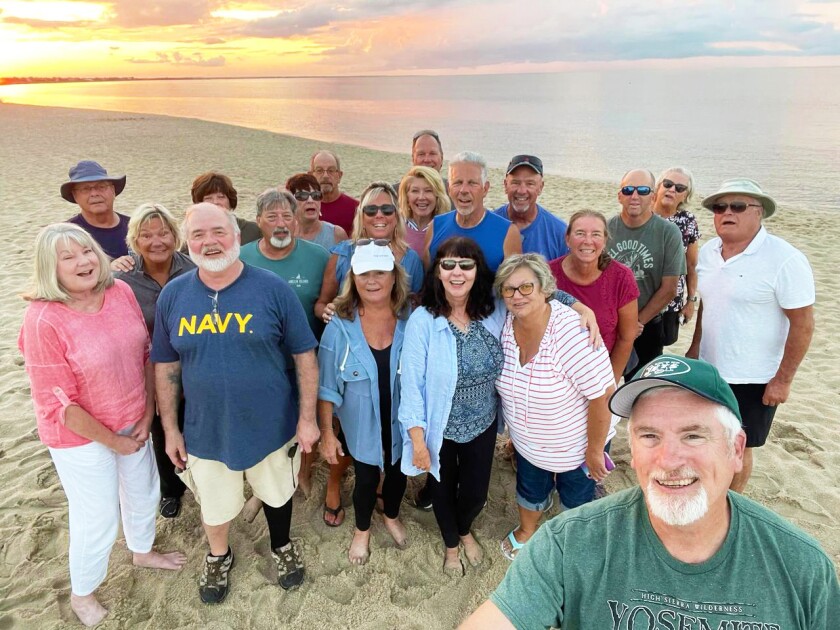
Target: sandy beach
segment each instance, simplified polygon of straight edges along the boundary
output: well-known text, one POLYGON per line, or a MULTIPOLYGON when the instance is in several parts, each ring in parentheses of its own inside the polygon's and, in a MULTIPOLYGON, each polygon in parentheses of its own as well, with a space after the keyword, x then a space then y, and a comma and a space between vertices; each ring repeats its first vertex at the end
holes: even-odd
MULTIPOLYGON (((46 448, 38 441, 28 382, 16 344, 25 304, 19 297, 32 271, 31 245, 39 228, 77 213, 57 192, 71 165, 82 159, 96 159, 112 173, 127 173, 127 186, 114 205, 117 211, 129 215, 141 203, 156 200, 180 215, 190 202, 189 187, 195 176, 212 168, 230 175, 239 193, 238 214, 253 220, 256 194, 307 168, 309 155, 325 145, 339 153, 345 175, 341 188, 355 197, 372 180, 396 181, 410 165, 410 157, 344 145, 333 145, 234 126, 160 116, 0 104, 0 384, 0 629, 81 627, 69 607, 67 503, 46 448)), ((345 482, 343 497, 348 519, 340 529, 326 528, 321 518, 326 466, 316 466, 311 498, 295 497, 292 537, 300 542, 307 573, 302 589, 287 593, 270 580, 275 568, 269 554, 268 534, 262 515, 250 524, 238 518, 230 533, 238 563, 231 573, 232 591, 222 606, 204 606, 197 595, 197 580, 206 548, 197 504, 187 495, 180 518, 158 521, 157 549, 185 551, 189 557, 187 568, 175 575, 134 568, 123 541, 118 540, 99 598, 111 612, 101 628, 409 628, 424 629, 452 628, 483 601, 503 577, 508 564, 498 551, 499 541, 515 523, 514 474, 508 462, 496 457, 488 505, 476 522, 476 534, 487 550, 484 566, 457 580, 442 574, 442 544, 433 515, 405 505, 401 515, 409 531, 410 547, 402 552, 391 543, 378 515, 374 517, 371 561, 365 567, 351 567, 345 554, 352 534, 351 479, 345 482)), ((756 452, 756 465, 747 495, 787 518, 818 539, 838 567, 840 563, 840 429, 836 420, 840 405, 840 284, 836 254, 825 255, 826 245, 840 242, 838 215, 783 206, 765 225, 807 254, 817 279, 816 331, 812 346, 796 377, 789 402, 779 409, 767 446, 756 452)), ((541 203, 565 219, 581 208, 595 208, 610 216, 619 213, 614 184, 547 176, 541 203)), ((612 492, 635 484, 623 423, 611 450, 618 467, 606 484, 612 492)), ((492 171, 489 205, 504 202, 501 170, 492 171)), ((705 242, 713 233, 711 214, 694 204, 705 242)), ((671 352, 684 354, 693 328, 687 326, 671 352)), ((712 192, 720 182, 698 182, 701 192, 712 192)), ((469 147, 448 147, 443 137, 447 155, 469 147)), ((774 183, 760 182, 771 195, 774 183)), ((410 481, 409 496, 417 489, 410 481)))

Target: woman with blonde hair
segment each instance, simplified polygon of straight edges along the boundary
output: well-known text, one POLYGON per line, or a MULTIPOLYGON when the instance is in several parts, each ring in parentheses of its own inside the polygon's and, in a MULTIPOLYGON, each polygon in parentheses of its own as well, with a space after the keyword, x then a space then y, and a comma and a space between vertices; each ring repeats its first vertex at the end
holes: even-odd
POLYGON ((413 166, 402 179, 399 186, 399 208, 406 222, 406 238, 410 247, 421 256, 424 252, 426 231, 435 216, 452 210, 451 202, 445 188, 443 180, 437 170, 424 166, 413 166))
POLYGON ((108 613, 93 593, 106 577, 109 557, 118 532, 121 513, 124 536, 136 566, 176 570, 182 567, 187 558, 179 552, 163 554, 152 551, 155 533, 155 514, 159 496, 158 477, 148 436, 155 407, 153 371, 148 358, 149 337, 140 308, 129 286, 111 276, 107 256, 87 232, 75 225, 61 223, 45 227, 36 237, 34 285, 25 298, 29 301, 18 342, 30 381, 40 439, 48 448, 69 503, 71 608, 85 626, 97 625, 108 613))

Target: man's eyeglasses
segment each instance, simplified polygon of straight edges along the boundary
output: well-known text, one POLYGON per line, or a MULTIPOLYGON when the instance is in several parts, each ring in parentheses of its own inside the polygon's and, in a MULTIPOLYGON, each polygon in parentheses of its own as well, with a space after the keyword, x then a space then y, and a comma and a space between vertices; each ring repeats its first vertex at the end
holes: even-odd
POLYGON ((362 238, 355 240, 355 245, 358 247, 364 246, 372 244, 379 246, 389 246, 391 240, 387 239, 383 239, 362 238))
POLYGON ((311 171, 317 176, 323 176, 325 173, 331 176, 335 176, 339 172, 337 168, 331 167, 326 169, 318 167, 311 171))
POLYGON ((620 190, 621 194, 625 196, 632 196, 635 191, 640 196, 646 196, 651 194, 652 190, 651 186, 623 186, 620 190))
POLYGON ((523 296, 527 296, 533 293, 536 284, 532 282, 524 283, 516 287, 508 286, 503 286, 501 289, 501 295, 505 298, 512 298, 517 291, 523 296))
POLYGON ((440 268, 447 271, 453 271, 457 265, 462 271, 470 271, 476 267, 476 261, 472 259, 461 259, 459 260, 447 258, 445 259, 441 259, 439 263, 440 268))
POLYGON ((301 190, 294 193, 294 196, 297 201, 304 202, 310 198, 314 201, 320 201, 324 194, 320 191, 307 191, 301 190))
POLYGON ((390 216, 396 213, 397 208, 392 204, 385 204, 381 205, 367 205, 362 208, 362 211, 366 216, 371 217, 376 216, 377 212, 381 212, 385 216, 390 216))
POLYGON ((666 189, 674 188, 677 193, 683 193, 688 190, 688 186, 684 184, 678 184, 668 179, 664 179, 660 185, 666 189))
POLYGON ((81 193, 87 195, 94 191, 101 193, 112 187, 113 183, 106 181, 101 181, 96 183, 75 185, 73 189, 73 193, 81 193))
POLYGON ((741 213, 745 211, 747 207, 762 207, 761 204, 756 204, 739 201, 728 203, 719 202, 712 204, 711 209, 714 214, 721 214, 725 213, 727 209, 731 209, 733 213, 741 213))

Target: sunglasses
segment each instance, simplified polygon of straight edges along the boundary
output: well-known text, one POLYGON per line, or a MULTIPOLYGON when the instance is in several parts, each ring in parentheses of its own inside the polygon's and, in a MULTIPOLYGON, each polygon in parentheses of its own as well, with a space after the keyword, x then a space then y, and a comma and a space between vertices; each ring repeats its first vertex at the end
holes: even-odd
POLYGON ((302 191, 295 192, 294 196, 297 201, 303 202, 310 198, 314 201, 319 201, 322 199, 323 195, 321 191, 302 191))
POLYGON ((387 239, 380 239, 364 238, 360 238, 355 241, 355 245, 358 247, 366 246, 371 244, 379 246, 389 246, 391 240, 387 239))
POLYGON ((688 186, 683 184, 677 184, 672 181, 668 179, 664 179, 661 184, 665 189, 669 189, 673 187, 677 193, 683 193, 688 190, 688 186))
POLYGON ((521 284, 517 287, 505 286, 501 287, 501 295, 505 298, 512 298, 517 291, 523 296, 527 296, 533 293, 535 287, 535 283, 531 282, 521 284))
POLYGON ((385 216, 389 216, 393 215, 397 211, 396 207, 392 204, 384 204, 379 206, 375 205, 367 205, 362 208, 362 212, 367 216, 371 217, 376 216, 377 213, 380 212, 385 216))
POLYGON ((447 271, 453 271, 457 265, 462 271, 468 271, 474 269, 476 266, 476 261, 472 259, 465 259, 457 260, 448 258, 446 259, 441 259, 439 263, 440 268, 447 271))
POLYGON ((727 209, 731 209, 733 213, 741 213, 745 211, 747 207, 762 207, 761 204, 754 204, 738 201, 734 202, 728 203, 719 202, 712 204, 711 209, 714 214, 723 214, 727 209))
POLYGON ((625 196, 632 196, 634 192, 637 192, 639 196, 646 196, 651 194, 652 190, 651 186, 623 186, 620 190, 621 194, 625 196))

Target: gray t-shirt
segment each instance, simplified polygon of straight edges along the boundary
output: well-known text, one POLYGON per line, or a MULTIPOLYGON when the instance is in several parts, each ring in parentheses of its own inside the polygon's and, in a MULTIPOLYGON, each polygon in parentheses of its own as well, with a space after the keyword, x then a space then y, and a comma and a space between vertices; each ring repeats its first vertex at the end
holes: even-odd
POLYGON ((686 271, 686 262, 680 230, 676 225, 654 214, 649 221, 637 228, 628 228, 619 215, 611 218, 608 223, 608 229, 610 236, 607 246, 608 253, 615 260, 627 266, 633 271, 640 293, 638 304, 640 310, 644 307, 661 285, 663 277, 684 275, 686 271))
POLYGON ((652 529, 641 489, 636 487, 563 513, 542 526, 518 555, 491 599, 516 628, 532 630, 543 628, 618 630, 678 629, 713 630, 761 629, 810 630, 836 628, 840 619, 840 587, 832 563, 817 542, 763 506, 731 491, 728 495, 731 513, 730 529, 720 549, 706 562, 687 564, 672 557, 652 529))

